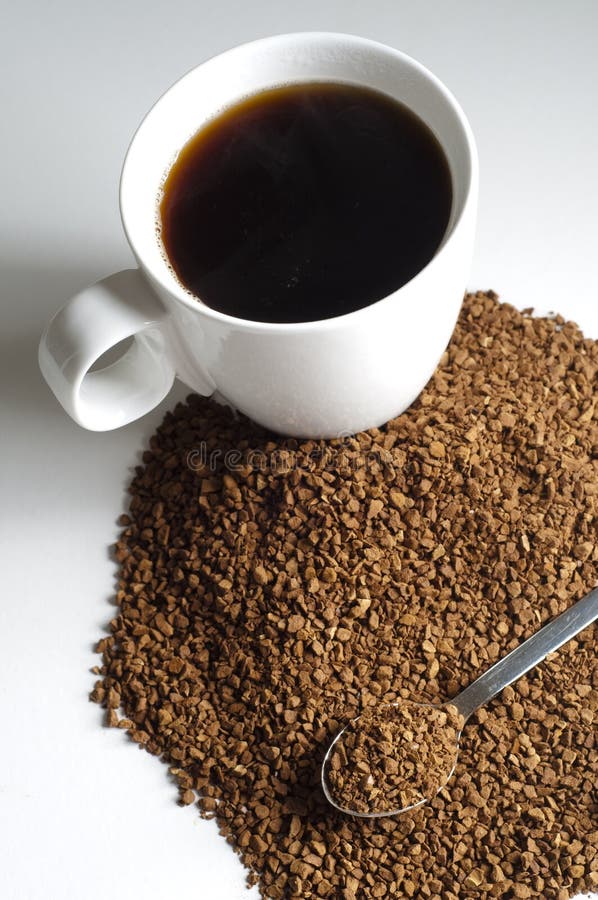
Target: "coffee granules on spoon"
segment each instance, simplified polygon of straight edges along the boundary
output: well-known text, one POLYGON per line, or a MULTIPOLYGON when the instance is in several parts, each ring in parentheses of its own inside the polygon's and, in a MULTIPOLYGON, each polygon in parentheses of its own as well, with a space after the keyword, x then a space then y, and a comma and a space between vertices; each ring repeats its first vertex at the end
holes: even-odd
POLYGON ((179 783, 182 803, 196 802, 204 816, 213 816, 266 898, 387 898, 532 897, 563 900, 598 883, 596 711, 598 688, 595 630, 590 627, 473 717, 462 737, 459 760, 450 784, 427 805, 400 817, 366 821, 333 811, 319 788, 320 765, 327 746, 342 725, 367 709, 409 698, 440 704, 595 585, 597 577, 598 427, 596 416, 598 344, 561 319, 535 319, 480 293, 467 296, 453 339, 430 383, 411 409, 385 426, 344 441, 296 441, 271 435, 204 398, 193 397, 166 416, 131 484, 131 506, 115 553, 119 564, 118 613, 98 648, 104 659, 92 698, 106 706, 109 724, 126 728, 133 740, 164 760, 179 783))
POLYGON ((450 704, 443 707, 402 701, 396 704, 382 706, 367 711, 344 730, 333 747, 325 773, 328 789, 337 806, 348 812, 380 814, 405 809, 430 799, 446 784, 457 759, 458 737, 464 722, 456 707, 450 704))

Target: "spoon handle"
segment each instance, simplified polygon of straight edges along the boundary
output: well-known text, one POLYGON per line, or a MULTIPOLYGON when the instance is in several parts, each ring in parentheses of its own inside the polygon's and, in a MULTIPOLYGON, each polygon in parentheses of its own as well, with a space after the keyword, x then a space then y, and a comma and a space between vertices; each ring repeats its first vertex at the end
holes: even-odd
POLYGON ((550 653, 559 648, 598 618, 598 587, 591 592, 545 626, 491 667, 460 693, 450 703, 455 704, 466 721, 473 712, 486 703, 505 688, 539 663, 550 653))

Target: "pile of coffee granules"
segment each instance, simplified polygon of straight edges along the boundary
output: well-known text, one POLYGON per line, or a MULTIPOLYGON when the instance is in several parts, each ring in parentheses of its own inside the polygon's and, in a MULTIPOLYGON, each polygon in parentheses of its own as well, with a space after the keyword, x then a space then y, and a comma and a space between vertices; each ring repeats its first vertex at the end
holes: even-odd
POLYGON ((440 703, 452 697, 478 674, 591 589, 597 580, 598 439, 597 402, 598 345, 562 319, 537 319, 497 302, 496 294, 468 295, 454 335, 435 375, 413 407, 387 425, 344 441, 300 441, 276 437, 196 395, 164 418, 131 485, 131 506, 115 553, 120 566, 117 614, 98 648, 104 657, 93 699, 107 706, 108 723, 126 728, 132 739, 167 762, 180 787, 182 803, 197 802, 204 816, 213 816, 267 898, 383 898, 533 897, 564 900, 598 881, 596 712, 598 676, 594 631, 591 627, 473 716, 462 736, 459 762, 448 789, 409 815, 370 820, 336 814, 320 791, 320 765, 329 742, 342 725, 366 709, 403 698, 440 703))
POLYGON ((324 771, 328 790, 336 805, 345 811, 361 813, 387 813, 416 805, 435 796, 448 780, 457 759, 458 737, 465 721, 453 704, 441 707, 404 701, 370 709, 347 726, 335 743, 324 771))

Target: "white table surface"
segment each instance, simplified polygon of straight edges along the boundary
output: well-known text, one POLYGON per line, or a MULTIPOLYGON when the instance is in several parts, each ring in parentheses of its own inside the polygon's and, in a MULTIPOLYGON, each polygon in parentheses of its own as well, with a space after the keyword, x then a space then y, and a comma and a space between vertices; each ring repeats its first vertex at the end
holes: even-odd
POLYGON ((102 711, 86 699, 92 684, 93 646, 115 609, 109 604, 116 572, 108 555, 131 469, 164 410, 186 391, 180 383, 158 411, 119 431, 101 434, 83 432, 61 411, 36 369, 36 346, 45 321, 69 295, 102 275, 131 264, 132 258, 120 226, 116 196, 121 162, 134 128, 157 96, 190 67, 228 46, 268 34, 296 30, 350 31, 389 43, 420 59, 446 82, 463 104, 478 139, 481 166, 480 216, 471 287, 493 288, 515 305, 558 311, 577 320, 589 336, 598 338, 597 265, 598 209, 598 119, 596 115, 598 4, 573 0, 503 0, 494 4, 468 0, 314 0, 238 3, 227 0, 105 0, 101 3, 21 0, 4 7, 0 35, 2 198, 0 205, 1 316, 0 541, 2 568, 0 595, 0 896, 6 900, 98 900, 108 898, 241 900, 245 898, 243 869, 213 826, 174 804, 176 793, 163 764, 132 746, 121 731, 101 729, 102 711))

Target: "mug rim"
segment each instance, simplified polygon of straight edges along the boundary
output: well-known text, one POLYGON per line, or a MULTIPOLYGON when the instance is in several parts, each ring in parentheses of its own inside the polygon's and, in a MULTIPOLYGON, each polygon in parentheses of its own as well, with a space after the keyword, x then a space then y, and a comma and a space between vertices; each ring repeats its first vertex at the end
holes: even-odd
POLYGON ((352 323, 358 316, 392 302, 400 292, 408 288, 426 273, 429 268, 445 255, 456 234, 460 229, 478 183, 478 156, 474 135, 464 111, 454 95, 438 77, 420 62, 402 51, 378 41, 349 33, 322 31, 299 31, 281 33, 241 43, 209 57, 187 71, 174 82, 156 99, 139 124, 130 140, 121 171, 119 187, 119 207, 122 225, 127 239, 140 266, 168 295, 194 312, 226 325, 234 325, 245 330, 299 334, 303 332, 321 331, 352 323), (394 55, 410 66, 431 83, 447 103, 463 131, 468 157, 468 176, 461 207, 433 256, 411 279, 389 294, 360 308, 333 317, 302 322, 266 322, 236 317, 214 309, 187 291, 175 280, 176 292, 155 268, 146 262, 138 249, 127 220, 124 198, 132 148, 136 143, 150 114, 189 76, 215 59, 232 55, 243 49, 279 43, 285 39, 323 39, 321 38, 342 40, 394 55))

